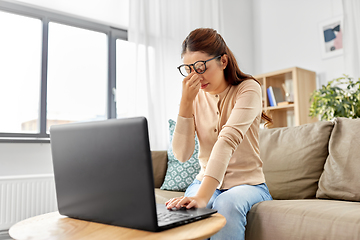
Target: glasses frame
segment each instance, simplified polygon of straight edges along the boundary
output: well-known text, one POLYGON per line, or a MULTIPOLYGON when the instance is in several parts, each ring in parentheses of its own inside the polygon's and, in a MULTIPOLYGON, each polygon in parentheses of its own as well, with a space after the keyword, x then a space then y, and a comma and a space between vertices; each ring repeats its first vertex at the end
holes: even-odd
POLYGON ((206 64, 208 62, 215 59, 222 57, 225 54, 220 54, 222 55, 219 55, 210 59, 203 61, 199 60, 201 61, 196 61, 195 63, 191 64, 183 64, 177 67, 179 71, 182 76, 187 77, 192 71, 193 68, 195 72, 199 74, 201 74, 205 73, 207 69, 206 64), (198 72, 195 67, 196 64, 200 62, 202 62, 204 64, 205 68, 203 72, 198 72), (180 68, 184 66, 188 66, 190 70, 189 74, 188 75, 184 75, 181 71, 180 68))

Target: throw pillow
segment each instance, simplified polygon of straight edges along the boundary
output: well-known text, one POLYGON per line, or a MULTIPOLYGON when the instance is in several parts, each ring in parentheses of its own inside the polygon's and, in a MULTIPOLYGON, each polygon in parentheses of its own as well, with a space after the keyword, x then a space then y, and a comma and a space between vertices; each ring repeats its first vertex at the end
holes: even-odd
POLYGON ((266 181, 270 192, 274 199, 300 199, 315 198, 316 193, 318 186, 318 182, 323 170, 324 163, 328 155, 328 143, 333 126, 333 122, 318 122, 294 127, 277 128, 260 130, 259 145, 260 143, 260 156, 263 162, 263 169, 266 181))
POLYGON ((173 135, 176 123, 175 121, 170 119, 169 121, 170 145, 168 151, 168 165, 164 181, 160 189, 164 190, 181 191, 185 191, 187 188, 193 181, 199 172, 200 170, 200 165, 198 159, 198 140, 195 135, 195 149, 193 154, 189 160, 184 163, 177 160, 174 155, 172 149, 172 143, 173 135))
POLYGON ((335 121, 335 125, 329 143, 329 155, 324 166, 324 170, 319 181, 319 188, 316 195, 317 198, 335 199, 339 200, 356 201, 360 201, 360 176, 359 172, 360 168, 360 148, 359 150, 360 142, 360 119, 337 118, 335 121))

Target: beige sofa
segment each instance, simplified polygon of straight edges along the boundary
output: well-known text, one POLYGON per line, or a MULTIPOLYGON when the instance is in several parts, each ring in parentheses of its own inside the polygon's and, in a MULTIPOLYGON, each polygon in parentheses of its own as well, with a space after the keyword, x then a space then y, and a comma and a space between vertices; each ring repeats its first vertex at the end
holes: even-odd
MULTIPOLYGON (((247 215, 246 239, 255 240, 272 239, 281 240, 298 239, 315 240, 324 239, 328 240, 355 239, 360 239, 360 119, 337 118, 334 122, 318 122, 295 127, 268 129, 260 130, 260 149, 266 181, 274 200, 255 204, 247 215)), ((172 197, 181 196, 183 192, 164 191, 159 189, 164 179, 167 165, 167 155, 166 151, 153 152, 153 167, 154 171, 156 202, 163 203, 172 197)))

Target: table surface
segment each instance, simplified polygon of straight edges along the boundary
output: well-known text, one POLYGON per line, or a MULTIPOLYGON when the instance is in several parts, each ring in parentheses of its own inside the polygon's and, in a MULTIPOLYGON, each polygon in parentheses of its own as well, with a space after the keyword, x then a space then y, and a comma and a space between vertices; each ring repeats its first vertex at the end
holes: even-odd
POLYGON ((217 213, 205 219, 167 230, 160 232, 151 232, 115 226, 87 221, 70 218, 59 214, 58 212, 53 212, 26 219, 17 223, 10 228, 9 233, 11 237, 18 240, 29 239, 85 239, 89 240, 94 239, 152 239, 156 240, 167 239, 203 239, 208 238, 218 232, 226 223, 226 219, 221 215, 217 213))

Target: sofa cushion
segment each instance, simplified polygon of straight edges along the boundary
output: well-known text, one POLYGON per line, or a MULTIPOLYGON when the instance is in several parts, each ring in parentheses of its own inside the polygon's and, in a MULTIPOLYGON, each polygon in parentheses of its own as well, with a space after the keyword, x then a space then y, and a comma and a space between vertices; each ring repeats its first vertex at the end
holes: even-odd
POLYGON ((163 183, 161 187, 162 190, 185 191, 187 188, 193 181, 199 172, 200 170, 200 166, 198 158, 198 140, 195 136, 195 149, 193 154, 189 160, 183 163, 177 160, 174 155, 172 149, 172 143, 173 133, 175 128, 176 122, 170 119, 169 122, 170 144, 168 151, 168 161, 166 175, 163 183))
POLYGON ((321 176, 319 183, 319 188, 316 196, 320 198, 337 199, 341 200, 360 201, 360 172, 359 174, 360 166, 360 119, 337 118, 335 121, 335 125, 329 143, 329 154, 324 167, 324 171, 321 176))
POLYGON ((317 240, 321 239, 332 240, 337 240, 360 239, 360 203, 354 202, 348 202, 332 200, 321 200, 317 199, 311 200, 281 200, 267 201, 256 204, 249 212, 247 216, 248 223, 246 229, 246 240, 263 240, 267 239, 286 240, 292 239, 293 240, 317 240))
POLYGON ((318 181, 322 172, 325 161, 328 154, 328 143, 333 126, 333 122, 320 121, 320 122, 291 127, 268 129, 264 129, 260 131, 260 155, 263 162, 263 169, 269 190, 274 199, 300 199, 315 198, 318 185, 318 181))
POLYGON ((152 159, 152 163, 154 180, 154 184, 155 188, 159 188, 162 184, 164 180, 167 167, 167 162, 168 160, 166 151, 151 151, 152 159))

